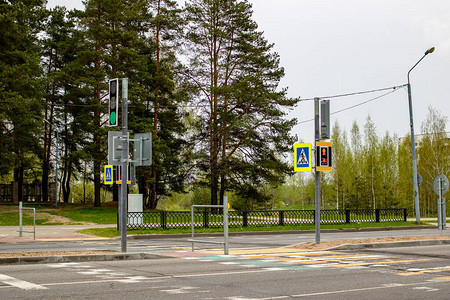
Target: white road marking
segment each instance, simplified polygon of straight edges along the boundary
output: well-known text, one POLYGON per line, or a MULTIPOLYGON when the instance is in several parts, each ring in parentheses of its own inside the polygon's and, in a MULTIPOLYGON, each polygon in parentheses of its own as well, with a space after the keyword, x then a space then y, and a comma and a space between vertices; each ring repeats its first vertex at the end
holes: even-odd
POLYGON ((438 291, 439 289, 427 287, 423 286, 425 287, 416 287, 412 289, 419 290, 423 290, 427 292, 438 291))
POLYGON ((112 272, 112 270, 108 269, 89 269, 91 270, 81 271, 76 272, 83 275, 96 275, 108 272, 112 272))
POLYGON ((22 289, 27 290, 38 290, 47 289, 47 288, 41 285, 40 285, 25 281, 12 277, 2 274, 0 274, 0 282, 22 289))
POLYGON ((198 292, 200 291, 194 291, 192 290, 199 289, 199 287, 179 287, 181 288, 164 289, 158 290, 161 292, 165 292, 171 294, 184 294, 189 293, 198 292))

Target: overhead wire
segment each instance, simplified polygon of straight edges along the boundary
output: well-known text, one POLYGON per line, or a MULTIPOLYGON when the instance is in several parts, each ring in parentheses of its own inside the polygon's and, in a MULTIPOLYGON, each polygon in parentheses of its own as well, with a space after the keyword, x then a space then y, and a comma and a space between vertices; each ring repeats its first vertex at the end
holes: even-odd
POLYGON ((299 102, 306 101, 311 101, 317 99, 323 100, 336 98, 352 96, 365 94, 377 92, 380 92, 388 90, 397 90, 400 88, 408 86, 406 85, 408 84, 405 84, 397 86, 383 88, 371 90, 355 92, 343 94, 328 96, 315 97, 311 98, 299 99, 299 102))
MULTIPOLYGON (((332 115, 346 111, 351 109, 368 103, 377 100, 393 93, 399 90, 399 88, 407 86, 406 84, 404 85, 388 88, 386 88, 375 90, 370 91, 353 93, 327 97, 320 97, 312 98, 313 100, 317 98, 321 99, 322 100, 333 98, 350 96, 369 93, 377 92, 381 91, 390 90, 389 92, 367 100, 351 106, 330 113, 330 115, 332 115)), ((315 120, 314 118, 303 121, 297 123, 301 124, 313 121, 315 120)), ((306 100, 304 101, 308 100, 310 99, 304 99, 306 100)))

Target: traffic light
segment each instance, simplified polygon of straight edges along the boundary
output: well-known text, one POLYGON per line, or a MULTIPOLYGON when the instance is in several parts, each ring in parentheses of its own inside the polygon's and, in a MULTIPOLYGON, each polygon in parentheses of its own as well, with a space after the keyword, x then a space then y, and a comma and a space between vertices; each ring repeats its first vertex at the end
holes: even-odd
POLYGON ((318 142, 316 145, 316 167, 318 171, 331 171, 332 169, 332 150, 331 143, 327 142, 318 142))
POLYGON ((113 126, 118 126, 118 112, 119 84, 119 80, 117 79, 111 79, 113 80, 109 80, 109 115, 108 113, 109 120, 108 125, 112 127, 113 126))

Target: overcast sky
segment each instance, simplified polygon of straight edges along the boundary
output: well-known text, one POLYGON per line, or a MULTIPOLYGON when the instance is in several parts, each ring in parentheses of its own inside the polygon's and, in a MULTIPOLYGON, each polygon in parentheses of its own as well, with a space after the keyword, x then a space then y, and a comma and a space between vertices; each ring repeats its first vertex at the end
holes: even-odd
MULTIPOLYGON (((443 115, 449 117, 450 113, 450 1, 446 0, 249 0, 253 4, 254 18, 270 43, 274 43, 274 49, 280 56, 286 74, 281 86, 289 87, 288 94, 292 97, 310 98, 337 95, 402 85, 407 83, 407 72, 422 56, 428 48, 436 47, 435 52, 427 56, 411 73, 411 80, 415 131, 416 135, 421 133, 421 124, 426 118, 428 105, 434 107, 443 115)), ((393 93, 357 107, 332 115, 331 122, 338 121, 342 128, 349 132, 355 119, 362 128, 369 113, 380 135, 388 131, 405 137, 409 132, 409 120, 408 99, 406 87, 393 93)), ((305 142, 314 142, 313 122, 304 122, 314 117, 313 100, 300 103, 290 115, 302 123, 296 126, 293 133, 305 142)), ((331 100, 331 113, 335 112, 375 98, 385 92, 339 98, 331 100)), ((49 8, 58 5, 82 9, 81 0, 48 0, 49 8)), ((445 130, 449 131, 450 122, 445 130)))

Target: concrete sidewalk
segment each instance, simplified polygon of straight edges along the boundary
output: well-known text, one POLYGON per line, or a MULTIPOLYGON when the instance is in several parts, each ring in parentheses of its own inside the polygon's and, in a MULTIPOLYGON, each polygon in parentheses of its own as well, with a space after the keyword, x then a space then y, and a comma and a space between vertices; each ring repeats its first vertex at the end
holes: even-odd
MULTIPOLYGON (((79 233, 77 231, 85 229, 96 228, 116 228, 117 224, 88 224, 86 225, 40 225, 36 226, 35 239, 37 241, 57 241, 80 240, 92 240, 111 239, 107 238, 97 237, 79 233)), ((28 242, 33 241, 33 233, 29 233, 33 230, 33 226, 23 226, 22 230, 27 232, 23 232, 22 237, 19 236, 19 226, 0 226, 0 243, 11 243, 28 242)), ((436 218, 422 218, 421 220, 430 223, 435 226, 437 226, 437 222, 436 218)), ((389 230, 401 230, 406 228, 400 227, 397 228, 393 227, 389 230)), ((253 232, 255 233, 248 232, 247 234, 265 234, 262 232, 253 232)), ((135 238, 152 238, 149 236, 138 236, 135 238)), ((181 235, 170 235, 170 237, 180 236, 181 235)), ((411 218, 407 221, 414 221, 416 220, 411 218)), ((370 230, 377 230, 377 228, 367 229, 370 230)), ((181 236, 188 236, 185 233, 181 236)), ((325 232, 330 230, 320 230, 325 232)), ((158 235, 158 237, 162 237, 164 235, 158 235)), ((378 230, 383 230, 383 228, 379 228, 378 230)))

